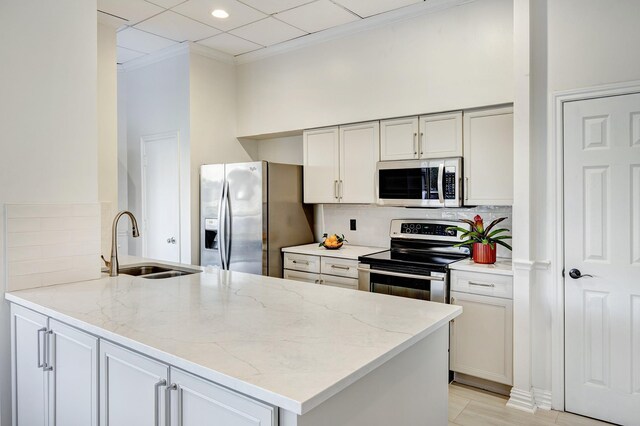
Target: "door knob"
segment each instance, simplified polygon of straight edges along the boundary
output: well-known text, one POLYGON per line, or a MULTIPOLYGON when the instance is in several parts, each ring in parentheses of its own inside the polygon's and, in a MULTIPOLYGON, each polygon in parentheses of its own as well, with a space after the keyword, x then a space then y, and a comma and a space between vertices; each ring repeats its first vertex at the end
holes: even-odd
POLYGON ((574 268, 569 271, 569 276, 573 279, 579 279, 585 277, 594 277, 591 275, 585 274, 583 275, 580 270, 574 268))
POLYGON ((176 244, 176 240, 175 237, 169 237, 171 238, 167 238, 167 243, 170 244, 176 244))

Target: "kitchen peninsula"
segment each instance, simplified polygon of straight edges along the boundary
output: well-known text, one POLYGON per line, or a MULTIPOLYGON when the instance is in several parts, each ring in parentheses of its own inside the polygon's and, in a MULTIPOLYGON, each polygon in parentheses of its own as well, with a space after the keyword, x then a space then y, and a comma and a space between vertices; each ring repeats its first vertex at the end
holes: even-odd
MULTIPOLYGON (((14 381, 32 380, 42 374, 46 400, 64 415, 64 398, 72 398, 69 408, 86 411, 88 424, 121 424, 133 412, 147 424, 178 424, 186 426, 219 419, 225 425, 277 425, 286 426, 347 425, 447 425, 448 322, 462 313, 461 307, 227 271, 216 270, 177 277, 155 280, 125 275, 8 293, 6 297, 12 304, 12 344, 14 381), (93 354, 88 363, 63 358, 74 352, 61 350, 71 342, 85 342, 81 347, 93 354), (92 385, 69 395, 72 376, 92 385), (71 332, 82 336, 65 339, 71 332), (79 399, 92 406, 82 408, 79 399)), ((14 413, 22 414, 21 403, 26 402, 31 416, 36 408, 31 397, 18 387, 14 413)))

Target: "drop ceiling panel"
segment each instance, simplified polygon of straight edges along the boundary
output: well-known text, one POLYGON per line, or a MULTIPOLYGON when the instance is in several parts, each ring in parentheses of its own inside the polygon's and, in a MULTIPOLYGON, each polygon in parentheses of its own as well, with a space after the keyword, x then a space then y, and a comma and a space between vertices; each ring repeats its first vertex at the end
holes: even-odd
POLYGON ((359 17, 328 0, 320 0, 307 4, 275 15, 276 18, 305 31, 311 33, 355 21, 360 19, 359 17))
POLYGON ((306 34, 306 33, 285 23, 271 17, 267 18, 239 28, 230 32, 231 34, 236 35, 245 39, 264 46, 268 46, 301 36, 306 34))
POLYGON ((146 53, 150 53, 154 51, 160 50, 175 44, 175 41, 158 36, 131 27, 120 31, 117 34, 117 45, 128 49, 146 53))
POLYGON ((189 40, 192 41, 199 40, 213 36, 220 33, 221 31, 179 14, 170 11, 166 11, 140 23, 134 27, 163 37, 165 37, 180 42, 189 40))
POLYGON ((242 0, 242 2, 259 10, 267 14, 271 14, 279 12, 286 10, 312 2, 313 0, 242 0))
POLYGON ((241 3, 235 0, 190 0, 179 5, 172 9, 174 11, 191 18, 224 31, 230 30, 255 21, 265 18, 267 15, 241 3), (216 9, 223 9, 229 13, 229 17, 225 19, 214 18, 210 13, 216 9))
POLYGON ((104 12, 126 19, 129 25, 132 25, 150 17, 163 11, 164 9, 158 6, 143 0, 97 0, 97 10, 104 12))
POLYGON ((368 17, 377 14, 389 11, 413 4, 422 2, 424 0, 334 0, 336 3, 341 5, 352 11, 362 17, 368 17))
POLYGON ((197 43, 208 47, 228 53, 235 56, 262 48, 262 46, 227 33, 223 33, 200 41, 197 43))
POLYGON ((121 47, 117 47, 117 62, 120 63, 124 63, 128 61, 132 60, 145 55, 145 53, 143 53, 128 49, 121 47))
POLYGON ((165 8, 168 9, 186 1, 187 0, 146 0, 149 2, 165 8))

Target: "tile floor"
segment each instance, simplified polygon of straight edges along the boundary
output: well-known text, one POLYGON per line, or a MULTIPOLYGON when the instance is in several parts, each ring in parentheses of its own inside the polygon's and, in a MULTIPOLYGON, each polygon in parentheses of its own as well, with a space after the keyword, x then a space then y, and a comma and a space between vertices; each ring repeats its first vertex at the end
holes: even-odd
POLYGON ((506 407, 507 397, 458 384, 449 384, 449 405, 448 409, 449 426, 547 426, 551 425, 584 426, 609 425, 592 419, 558 411, 537 410, 535 414, 531 414, 506 407))

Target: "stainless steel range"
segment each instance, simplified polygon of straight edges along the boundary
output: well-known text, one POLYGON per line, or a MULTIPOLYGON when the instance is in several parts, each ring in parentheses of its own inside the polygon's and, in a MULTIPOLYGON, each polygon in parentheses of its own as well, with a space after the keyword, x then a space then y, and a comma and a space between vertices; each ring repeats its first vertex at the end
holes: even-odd
POLYGON ((467 247, 452 247, 460 242, 459 232, 446 229, 451 226, 459 226, 460 222, 414 219, 403 219, 401 220, 392 220, 390 230, 391 243, 390 250, 359 257, 359 289, 374 292, 445 303, 449 303, 449 264, 469 257, 470 251, 467 247))

